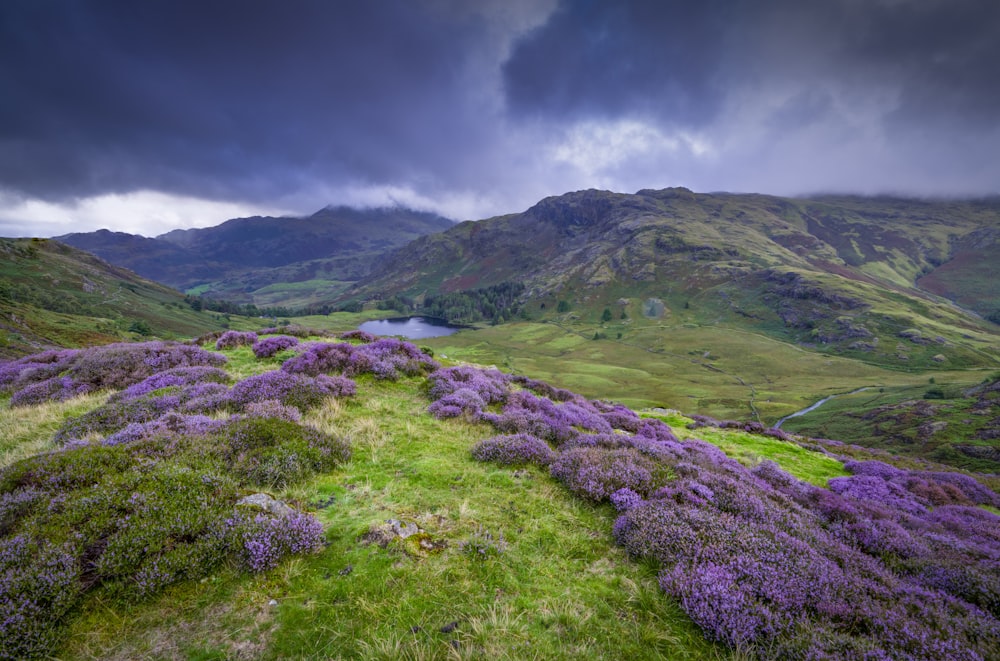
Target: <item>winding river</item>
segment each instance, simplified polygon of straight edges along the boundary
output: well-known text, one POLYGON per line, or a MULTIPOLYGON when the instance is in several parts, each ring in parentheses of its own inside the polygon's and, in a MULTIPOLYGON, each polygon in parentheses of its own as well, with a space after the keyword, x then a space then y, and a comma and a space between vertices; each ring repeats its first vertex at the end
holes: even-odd
POLYGON ((848 393, 842 393, 828 396, 801 410, 797 411, 782 418, 772 427, 775 429, 780 429, 781 425, 789 419, 802 416, 815 410, 827 402, 837 397, 859 393, 871 388, 869 387, 863 387, 848 393))

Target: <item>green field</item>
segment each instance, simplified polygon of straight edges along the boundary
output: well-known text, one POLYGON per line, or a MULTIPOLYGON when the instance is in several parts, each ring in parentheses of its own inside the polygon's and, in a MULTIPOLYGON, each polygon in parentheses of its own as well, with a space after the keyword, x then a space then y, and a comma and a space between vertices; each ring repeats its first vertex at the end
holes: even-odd
MULTIPOLYGON (((515 323, 426 340, 421 343, 452 359, 494 365, 503 370, 530 375, 593 397, 603 397, 641 408, 657 406, 722 418, 754 420, 754 410, 767 425, 824 397, 865 387, 914 386, 928 381, 927 373, 896 371, 866 364, 855 359, 819 354, 762 335, 720 327, 647 327, 629 331, 621 341, 609 332, 606 339, 593 340, 594 326, 562 326, 540 323, 515 323)), ((940 382, 978 384, 991 370, 932 371, 940 382)))

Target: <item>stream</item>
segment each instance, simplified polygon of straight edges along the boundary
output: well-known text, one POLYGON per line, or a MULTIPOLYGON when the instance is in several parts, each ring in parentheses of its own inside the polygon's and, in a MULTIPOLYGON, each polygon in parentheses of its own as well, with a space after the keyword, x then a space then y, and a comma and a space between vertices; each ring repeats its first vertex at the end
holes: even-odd
POLYGON ((848 393, 843 393, 831 395, 824 398, 801 410, 797 411, 782 418, 772 427, 778 430, 784 422, 792 418, 799 417, 814 411, 825 403, 837 397, 847 395, 852 395, 870 389, 870 387, 863 387, 848 393))

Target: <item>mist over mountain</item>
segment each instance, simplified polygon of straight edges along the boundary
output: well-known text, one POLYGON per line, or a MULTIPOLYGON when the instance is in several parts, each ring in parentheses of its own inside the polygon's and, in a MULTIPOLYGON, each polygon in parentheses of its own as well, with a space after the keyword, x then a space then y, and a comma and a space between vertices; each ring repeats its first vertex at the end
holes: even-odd
MULTIPOLYGON (((146 277, 182 290, 223 280, 250 276, 266 284, 313 279, 319 272, 334 279, 353 281, 365 275, 378 256, 423 235, 451 228, 453 222, 435 214, 400 208, 356 209, 341 206, 325 208, 307 217, 295 218, 256 217, 232 219, 214 227, 172 231, 153 238, 104 230, 60 236, 59 240, 97 255, 146 277), (267 270, 305 263, 313 262, 310 266, 267 276, 267 270)), ((246 288, 243 284, 235 286, 244 293, 246 288)))

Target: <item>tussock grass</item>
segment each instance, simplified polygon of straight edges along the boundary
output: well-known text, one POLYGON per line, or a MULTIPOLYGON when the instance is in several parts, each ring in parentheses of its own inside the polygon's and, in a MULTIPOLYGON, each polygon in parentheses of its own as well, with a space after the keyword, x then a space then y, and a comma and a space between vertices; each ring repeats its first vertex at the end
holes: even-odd
POLYGON ((107 392, 82 395, 62 402, 49 402, 38 405, 10 408, 8 397, 0 406, 0 468, 30 456, 56 449, 51 439, 56 430, 69 418, 78 416, 101 404, 108 396, 107 392))

